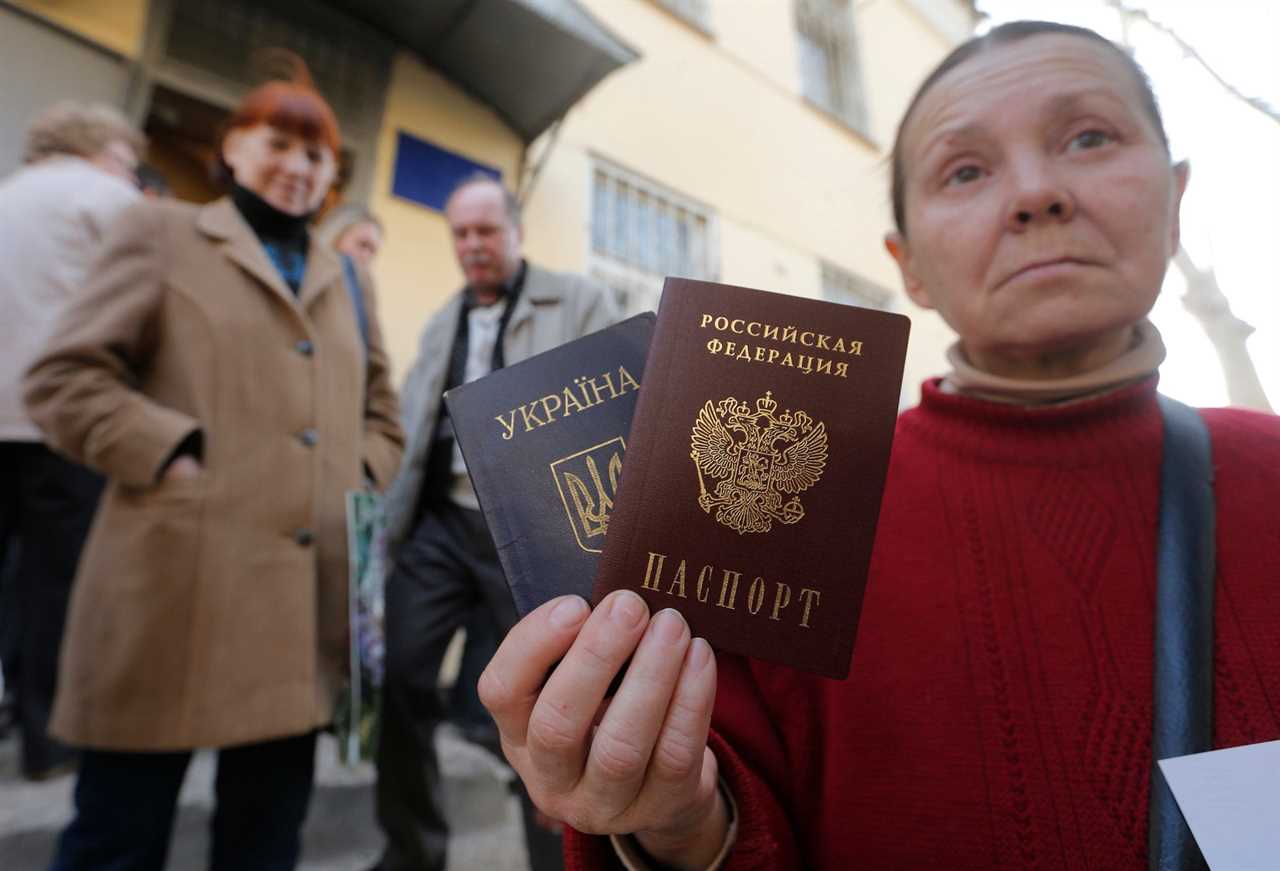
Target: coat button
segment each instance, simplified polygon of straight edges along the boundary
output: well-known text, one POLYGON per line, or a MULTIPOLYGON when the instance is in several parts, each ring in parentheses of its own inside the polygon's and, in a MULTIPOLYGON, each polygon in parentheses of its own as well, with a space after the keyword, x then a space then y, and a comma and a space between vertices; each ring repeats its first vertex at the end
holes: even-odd
POLYGON ((314 447, 318 442, 318 432, 313 428, 306 428, 297 435, 299 440, 305 447, 314 447))
POLYGON ((313 531, 307 528, 298 528, 294 534, 294 540, 299 546, 306 547, 310 546, 314 541, 315 537, 313 531))
POLYGON ((314 344, 309 340, 304 339, 298 341, 295 345, 295 350, 302 355, 308 357, 312 356, 314 352, 314 344))

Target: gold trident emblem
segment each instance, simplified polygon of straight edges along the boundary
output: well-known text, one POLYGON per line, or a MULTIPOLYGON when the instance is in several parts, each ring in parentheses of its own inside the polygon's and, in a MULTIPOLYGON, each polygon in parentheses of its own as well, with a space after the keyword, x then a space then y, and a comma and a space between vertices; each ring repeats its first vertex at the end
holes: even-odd
POLYGON ((805 511, 797 495, 818 483, 825 468, 828 442, 824 423, 816 422, 805 412, 788 410, 776 415, 778 405, 769 391, 755 402, 755 408, 732 397, 706 402, 699 412, 692 431, 690 456, 697 470, 700 491, 698 503, 705 513, 715 512, 715 520, 741 534, 771 531, 773 520, 792 525, 802 519, 805 511), (706 478, 714 480, 714 489, 708 492, 706 478), (784 494, 792 495, 784 503, 784 494))
POLYGON ((606 537, 609 517, 613 508, 625 450, 625 441, 619 436, 551 463, 550 467, 570 525, 578 545, 582 550, 593 553, 602 553, 602 542, 596 540, 606 537))

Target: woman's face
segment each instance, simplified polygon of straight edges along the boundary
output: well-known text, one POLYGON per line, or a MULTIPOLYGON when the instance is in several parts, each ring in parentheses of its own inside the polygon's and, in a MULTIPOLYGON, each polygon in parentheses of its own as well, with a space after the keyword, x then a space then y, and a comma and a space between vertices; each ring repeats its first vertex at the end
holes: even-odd
POLYGON ((1185 181, 1184 167, 1173 168, 1131 72, 1104 47, 1077 36, 1040 35, 981 53, 949 72, 924 96, 903 133, 905 237, 892 233, 885 242, 899 264, 908 294, 920 305, 935 309, 956 330, 972 363, 988 371, 1009 376, 1053 374, 1053 359, 1074 360, 1077 371, 1099 364, 1128 346, 1132 325, 1148 314, 1158 294, 1168 261, 1178 244, 1178 208, 1185 181))
POLYGON ((339 252, 350 257, 362 267, 369 267, 380 249, 382 240, 380 230, 377 225, 367 221, 362 221, 349 227, 339 236, 334 245, 339 252))
POLYGON ((233 173, 237 183, 253 192, 280 211, 297 216, 311 213, 318 208, 336 177, 337 167, 336 157, 327 145, 264 123, 235 129, 228 133, 223 143, 223 158, 233 173))

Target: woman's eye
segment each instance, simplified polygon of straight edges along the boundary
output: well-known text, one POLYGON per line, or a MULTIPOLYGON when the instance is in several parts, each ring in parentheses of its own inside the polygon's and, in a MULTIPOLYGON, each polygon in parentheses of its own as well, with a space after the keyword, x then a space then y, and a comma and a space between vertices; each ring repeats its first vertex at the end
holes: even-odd
POLYGON ((1111 135, 1100 130, 1086 130, 1072 137, 1069 143, 1069 148, 1078 149, 1090 149, 1099 147, 1113 140, 1111 135))
POLYGON ((321 154, 319 150, 307 150, 307 156, 308 160, 313 163, 319 163, 321 159, 321 154))
POLYGON ((957 167, 946 178, 945 182, 947 185, 966 184, 979 179, 982 173, 979 167, 972 164, 957 167))

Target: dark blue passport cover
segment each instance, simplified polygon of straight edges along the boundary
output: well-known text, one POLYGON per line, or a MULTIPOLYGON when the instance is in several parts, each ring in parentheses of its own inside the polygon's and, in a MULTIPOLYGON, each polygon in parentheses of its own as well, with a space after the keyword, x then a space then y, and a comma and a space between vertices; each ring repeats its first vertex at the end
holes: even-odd
POLYGON ((615 494, 655 321, 654 314, 646 312, 446 392, 445 400, 460 447, 520 617, 555 596, 573 592, 589 600, 615 494))

